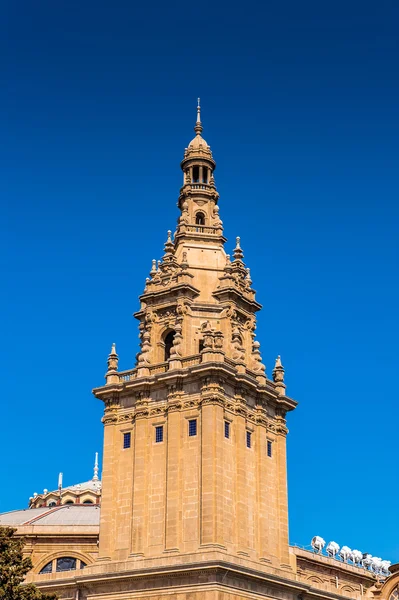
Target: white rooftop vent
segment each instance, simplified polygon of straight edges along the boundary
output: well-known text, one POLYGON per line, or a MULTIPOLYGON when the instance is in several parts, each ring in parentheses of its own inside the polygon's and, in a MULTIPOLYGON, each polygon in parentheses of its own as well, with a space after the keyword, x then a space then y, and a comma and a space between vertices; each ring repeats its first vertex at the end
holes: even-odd
POLYGON ((352 553, 351 549, 347 546, 343 546, 340 551, 339 554, 339 555, 342 559, 344 562, 348 562, 348 560, 350 557, 352 553))
POLYGON ((327 546, 326 549, 327 555, 331 557, 335 557, 338 553, 340 549, 340 547, 336 542, 332 541, 330 541, 327 546))
POLYGON ((324 547, 326 543, 325 541, 322 537, 318 536, 314 536, 311 541, 311 545, 315 552, 321 554, 324 547))
POLYGON ((357 566, 361 566, 363 555, 361 551, 353 549, 355 550, 352 550, 352 553, 350 558, 355 565, 357 566))

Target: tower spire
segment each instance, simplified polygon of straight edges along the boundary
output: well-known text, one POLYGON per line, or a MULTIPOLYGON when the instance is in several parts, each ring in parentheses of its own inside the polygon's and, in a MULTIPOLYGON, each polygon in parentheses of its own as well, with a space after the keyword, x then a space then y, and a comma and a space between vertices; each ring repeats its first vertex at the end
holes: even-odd
POLYGON ((197 120, 194 129, 194 130, 198 136, 199 135, 202 133, 203 129, 201 119, 201 113, 200 102, 200 98, 198 98, 197 105, 197 120))
POLYGON ((98 452, 96 452, 95 455, 94 472, 93 478, 92 480, 94 481, 98 481, 98 452))

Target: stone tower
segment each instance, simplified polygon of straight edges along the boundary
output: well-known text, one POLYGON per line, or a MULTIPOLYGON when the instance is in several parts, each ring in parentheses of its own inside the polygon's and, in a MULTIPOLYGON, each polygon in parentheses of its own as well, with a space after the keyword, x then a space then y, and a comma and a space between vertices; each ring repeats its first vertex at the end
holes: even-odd
POLYGON ((109 356, 105 385, 93 391, 105 403, 104 430, 103 485, 100 528, 99 561, 130 561, 138 566, 179 566, 183 571, 189 565, 214 561, 218 563, 247 565, 260 570, 271 567, 290 570, 286 474, 286 412, 295 408, 296 403, 285 395, 284 369, 278 356, 271 380, 267 378, 260 354, 260 343, 255 341, 256 313, 260 310, 238 237, 232 256, 226 254, 214 175, 216 165, 209 146, 203 138, 199 105, 194 135, 181 162, 183 182, 178 201, 180 213, 175 233, 168 232, 162 260, 153 262, 135 317, 139 320, 140 346, 135 369, 118 372, 118 356, 114 345, 109 356))

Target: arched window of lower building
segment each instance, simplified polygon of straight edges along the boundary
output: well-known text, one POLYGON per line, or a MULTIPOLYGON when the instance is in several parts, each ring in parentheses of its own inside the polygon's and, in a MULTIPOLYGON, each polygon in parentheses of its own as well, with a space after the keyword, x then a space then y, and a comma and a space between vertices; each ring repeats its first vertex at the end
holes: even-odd
POLYGON ((171 331, 165 336, 164 341, 165 346, 164 353, 164 360, 166 361, 170 358, 171 352, 171 348, 172 348, 175 335, 176 331, 171 331))
POLYGON ((54 572, 54 566, 56 572, 61 572, 68 571, 85 568, 87 565, 84 561, 77 559, 73 557, 61 557, 47 563, 40 571, 39 574, 43 574, 50 573, 54 572))
POLYGON ((391 594, 389 600, 399 600, 399 592, 397 587, 391 594))
POLYGON ((86 500, 82 503, 85 504, 92 504, 94 503, 90 500, 86 500))
POLYGON ((66 505, 74 504, 75 503, 71 500, 69 500, 63 503, 66 505))
POLYGON ((51 501, 48 505, 48 507, 54 507, 56 506, 56 502, 55 501, 51 501))
POLYGON ((56 571, 59 572, 74 570, 76 569, 77 563, 77 559, 72 557, 62 557, 57 559, 56 564, 56 571))
POLYGON ((52 568, 53 566, 52 561, 51 561, 42 568, 39 574, 51 573, 52 572, 52 568))

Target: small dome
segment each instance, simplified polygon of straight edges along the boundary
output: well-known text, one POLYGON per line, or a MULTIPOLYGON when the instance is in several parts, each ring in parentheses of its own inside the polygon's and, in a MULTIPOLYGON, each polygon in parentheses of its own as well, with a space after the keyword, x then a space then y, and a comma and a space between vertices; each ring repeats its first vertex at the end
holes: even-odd
POLYGON ((213 160, 212 153, 210 147, 201 135, 198 133, 193 139, 185 151, 184 159, 197 157, 200 158, 205 158, 213 160))
POLYGON ((201 149, 205 148, 210 150, 210 147, 200 134, 197 134, 189 144, 188 149, 201 149))

